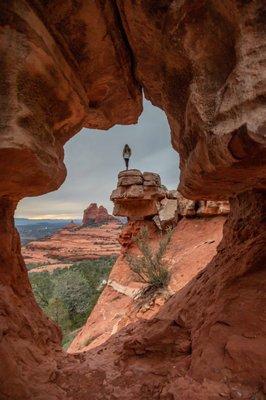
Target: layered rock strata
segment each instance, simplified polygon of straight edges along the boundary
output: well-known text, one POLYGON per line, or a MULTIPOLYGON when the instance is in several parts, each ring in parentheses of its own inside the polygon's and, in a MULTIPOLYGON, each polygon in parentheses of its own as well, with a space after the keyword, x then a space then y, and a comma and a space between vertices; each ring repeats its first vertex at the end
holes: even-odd
POLYGON ((66 227, 57 232, 50 237, 31 242, 22 248, 22 255, 26 264, 40 264, 48 270, 53 269, 53 265, 59 266, 74 262, 91 259, 96 259, 100 257, 117 256, 120 252, 120 246, 117 238, 120 232, 122 227, 119 221, 114 221, 106 223, 100 226, 79 227, 66 227))
POLYGON ((127 171, 121 171, 118 176, 118 182, 117 189, 114 190, 111 195, 111 199, 115 205, 113 212, 114 215, 127 217, 130 219, 141 219, 145 217, 151 217, 158 214, 159 203, 165 196, 165 192, 161 187, 160 178, 158 174, 145 172, 143 174, 138 170, 131 170, 127 171))
POLYGON ((229 205, 228 201, 213 201, 191 200, 184 198, 182 194, 175 190, 167 191, 161 184, 161 178, 157 173, 147 172, 142 173, 138 170, 133 169, 126 171, 121 171, 118 176, 117 188, 112 193, 110 198, 114 203, 113 215, 127 217, 129 221, 138 220, 149 219, 153 218, 159 227, 163 228, 169 226, 174 226, 181 217, 204 217, 222 215, 227 215, 229 211, 229 205))

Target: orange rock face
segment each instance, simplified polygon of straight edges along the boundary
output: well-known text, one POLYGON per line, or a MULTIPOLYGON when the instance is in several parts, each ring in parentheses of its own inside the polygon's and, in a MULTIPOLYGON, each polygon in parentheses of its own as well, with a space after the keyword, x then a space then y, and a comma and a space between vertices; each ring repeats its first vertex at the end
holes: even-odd
POLYGON ((121 171, 118 176, 118 181, 117 188, 112 193, 110 198, 114 203, 115 207, 114 208, 113 214, 117 216, 125 216, 131 219, 142 219, 146 217, 151 217, 157 214, 160 206, 159 201, 165 197, 165 192, 161 187, 161 183, 159 175, 157 174, 145 172, 143 174, 138 170, 131 169, 133 170, 121 171))
POLYGON ((63 162, 63 144, 84 126, 102 129, 107 129, 117 123, 124 124, 135 123, 142 110, 140 87, 131 73, 131 62, 130 51, 122 36, 116 13, 111 4, 102 5, 100 1, 88 3, 84 1, 77 3, 71 0, 66 3, 59 0, 49 4, 45 1, 36 1, 17 0, 7 3, 1 1, 1 30, 0 35, 1 47, 0 51, 1 67, 1 112, 2 128, 5 132, 0 144, 0 152, 1 166, 0 170, 1 194, 22 197, 32 195, 39 195, 58 188, 64 180, 66 172, 63 162))
MULTIPOLYGON (((110 318, 117 332, 105 343, 80 355, 86 366, 79 364, 72 367, 81 378, 83 368, 94 371, 87 382, 97 392, 91 396, 93 400, 110 396, 114 388, 117 398, 123 398, 126 394, 128 399, 177 399, 194 400, 242 398, 246 400, 264 397, 266 372, 264 363, 266 338, 265 322, 265 293, 263 289, 265 280, 265 229, 263 220, 265 212, 265 194, 252 192, 241 195, 231 203, 231 214, 224 227, 224 236, 213 259, 201 270, 204 246, 196 246, 196 250, 199 272, 193 277, 188 275, 178 282, 181 287, 159 310, 156 315, 138 322, 133 322, 120 331, 114 323, 121 318, 125 324, 126 318, 121 312, 121 295, 117 297, 118 310, 110 318), (102 387, 99 394, 96 390, 97 386, 102 387)), ((189 271, 194 262, 190 245, 185 242, 188 247, 187 258, 187 267, 184 271, 189 271)), ((105 293, 107 301, 112 301, 110 293, 113 289, 109 287, 105 293)), ((184 220, 183 230, 195 220, 184 220)), ((104 332, 108 331, 103 321, 100 329, 104 332)), ((204 224, 212 224, 215 220, 208 219, 204 224)), ((180 258, 176 266, 183 264, 180 258)), ((193 234, 193 238, 195 245, 197 240, 193 234)), ((177 247, 172 249, 176 255, 177 247)), ((68 378, 72 374, 68 369, 68 378)), ((98 311, 103 312, 98 304, 98 311)), ((177 237, 174 243, 178 246, 177 237)), ((91 326, 91 332, 95 332, 91 326)), ((202 232, 200 228, 198 234, 202 232)))
POLYGON ((217 217, 212 219, 182 219, 175 228, 165 259, 168 264, 171 275, 169 286, 169 293, 159 294, 154 300, 149 300, 140 306, 134 297, 142 286, 135 275, 130 269, 125 258, 125 253, 136 254, 138 250, 132 240, 142 226, 147 226, 151 243, 155 249, 158 245, 160 237, 158 230, 152 222, 131 222, 123 228, 120 238, 122 246, 122 254, 116 262, 109 277, 108 283, 86 324, 72 343, 68 351, 72 353, 78 351, 84 351, 95 347, 103 343, 112 335, 116 333, 129 324, 140 320, 153 318, 169 297, 182 288, 200 271, 205 268, 208 263, 216 253, 216 249, 222 237, 222 231, 225 217, 217 217))
POLYGON ((179 190, 188 198, 208 200, 225 200, 230 196, 253 187, 265 189, 265 107, 263 106, 266 84, 263 74, 265 55, 264 9, 262 0, 249 1, 227 0, 222 2, 201 0, 197 1, 182 1, 160 0, 155 2, 150 0, 144 1, 139 0, 133 1, 119 0, 117 3, 124 27, 135 61, 135 75, 143 87, 145 96, 166 112, 170 126, 173 146, 179 153, 181 160, 181 180, 179 190))
POLYGON ((184 197, 181 193, 176 190, 166 191, 161 185, 161 180, 158 174, 150 172, 145 172, 142 174, 139 170, 131 169, 133 170, 121 171, 118 175, 118 182, 117 187, 112 193, 110 198, 114 203, 114 215, 127 217, 129 221, 154 220, 159 228, 162 229, 175 226, 178 220, 183 217, 201 217, 223 215, 227 215, 230 209, 228 201, 213 201, 191 200, 184 197))
MULTIPOLYGON (((265 79, 263 74, 265 58, 265 12, 262 0, 197 0, 119 1, 55 0, 2 0, 0 20, 0 100, 1 104, 0 181, 0 397, 4 399, 65 399, 86 400, 89 395, 92 400, 112 399, 173 400, 263 399, 265 395, 265 337, 265 187, 265 79), (56 189, 62 184, 66 174, 63 158, 63 144, 84 126, 106 129, 115 124, 135 123, 142 110, 142 88, 146 97, 165 111, 170 125, 173 145, 180 155, 181 182, 180 191, 189 199, 209 201, 230 199, 230 212, 217 254, 204 269, 170 299, 153 319, 134 323, 119 331, 101 346, 79 355, 67 355, 60 350, 60 331, 40 310, 34 300, 21 254, 18 235, 14 227, 13 217, 17 202, 23 197, 43 194, 56 189)), ((141 190, 135 188, 133 196, 141 190)))

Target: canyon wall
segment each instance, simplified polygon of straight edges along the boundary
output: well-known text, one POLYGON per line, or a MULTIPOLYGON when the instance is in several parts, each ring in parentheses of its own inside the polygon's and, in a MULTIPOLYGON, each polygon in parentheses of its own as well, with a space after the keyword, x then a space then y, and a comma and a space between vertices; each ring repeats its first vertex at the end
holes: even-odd
POLYGON ((213 0, 185 1, 161 0, 156 2, 117 0, 118 6, 125 32, 134 57, 135 65, 135 76, 142 86, 146 97, 165 111, 170 125, 173 146, 179 153, 181 161, 181 173, 180 190, 187 198, 224 199, 252 187, 265 188, 265 164, 260 161, 265 158, 265 8, 264 1, 225 0, 221 2, 213 0))
MULTIPOLYGON (((87 384, 93 389, 92 400, 113 397, 119 399, 135 399, 148 400, 152 399, 175 400, 182 399, 186 400, 253 399, 260 400, 265 398, 265 339, 266 335, 265 294, 265 211, 265 195, 260 192, 245 192, 231 201, 231 209, 229 217, 224 226, 224 236, 213 259, 163 305, 157 313, 147 320, 131 323, 111 336, 109 340, 99 346, 79 355, 85 362, 73 366, 67 372, 70 386, 74 385, 74 371, 80 378, 85 371, 90 371, 87 384)), ((185 270, 190 271, 189 264, 185 270)), ((62 373, 61 381, 65 379, 62 373)), ((69 392, 74 396, 74 390, 69 392)))
POLYGON ((0 0, 0 95, 1 113, 0 134, 0 277, 1 281, 0 392, 2 399, 86 399, 89 392, 92 399, 115 398, 206 400, 223 398, 262 399, 265 394, 265 299, 262 286, 265 281, 265 226, 262 221, 265 210, 265 58, 265 13, 263 0, 226 0, 222 2, 211 0, 108 1, 40 0, 0 0), (107 129, 115 124, 134 124, 142 110, 142 87, 146 97, 165 111, 170 125, 173 145, 181 156, 181 193, 190 199, 219 200, 230 198, 231 210, 217 254, 207 267, 171 299, 152 321, 136 323, 115 335, 102 347, 79 355, 65 355, 60 348, 60 331, 39 309, 33 297, 21 253, 19 238, 14 226, 13 217, 17 202, 23 197, 40 195, 56 189, 63 183, 66 173, 63 158, 63 144, 83 127, 107 129))
POLYGON ((216 249, 222 237, 223 225, 229 212, 229 202, 214 202, 194 201, 186 199, 177 191, 169 191, 161 186, 161 180, 158 174, 147 172, 142 173, 136 169, 119 172, 117 187, 111 194, 111 199, 114 203, 114 213, 119 216, 127 217, 128 222, 123 228, 118 238, 121 245, 120 254, 110 274, 107 285, 84 326, 69 347, 68 352, 73 353, 80 351, 86 351, 102 344, 111 336, 130 324, 142 320, 152 319, 171 296, 185 286, 198 272, 205 268, 216 253, 216 249), (166 230, 172 228, 172 236, 166 253, 163 259, 170 274, 170 280, 168 286, 157 291, 155 295, 140 297, 141 291, 146 286, 130 268, 127 259, 128 255, 136 257, 141 255, 139 250, 134 240, 136 236, 144 227, 148 230, 149 244, 155 252, 166 230))

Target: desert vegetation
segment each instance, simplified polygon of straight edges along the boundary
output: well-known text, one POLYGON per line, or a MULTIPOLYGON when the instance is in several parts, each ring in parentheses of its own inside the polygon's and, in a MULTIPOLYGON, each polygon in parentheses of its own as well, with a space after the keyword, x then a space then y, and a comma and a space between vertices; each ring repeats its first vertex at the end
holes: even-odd
POLYGON ((67 348, 73 337, 73 333, 85 323, 105 285, 112 267, 115 261, 115 257, 106 257, 93 260, 84 261, 74 264, 70 269, 59 269, 55 270, 51 273, 47 272, 33 272, 29 274, 29 277, 36 300, 39 305, 50 318, 61 327, 63 335, 62 345, 67 348))
POLYGON ((127 254, 126 259, 130 268, 137 276, 139 281, 145 284, 145 285, 140 294, 143 296, 151 293, 155 293, 159 289, 167 287, 170 277, 169 268, 164 258, 166 251, 172 235, 172 231, 168 229, 159 242, 157 249, 153 249, 149 241, 149 234, 147 228, 143 227, 133 239, 137 246, 141 254, 137 255, 127 254))

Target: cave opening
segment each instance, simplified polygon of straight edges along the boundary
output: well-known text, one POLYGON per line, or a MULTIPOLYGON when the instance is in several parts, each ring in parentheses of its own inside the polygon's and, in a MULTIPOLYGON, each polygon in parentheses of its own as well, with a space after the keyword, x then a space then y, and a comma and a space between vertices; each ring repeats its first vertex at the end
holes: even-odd
POLYGON ((137 125, 112 127, 108 132, 89 129, 84 129, 65 145, 65 162, 67 170, 66 180, 57 191, 37 197, 24 199, 18 205, 15 215, 15 223, 21 237, 22 252, 35 298, 38 304, 50 319, 60 326, 63 334, 62 345, 65 350, 79 332, 88 318, 108 279, 109 274, 119 253, 118 242, 114 254, 108 255, 108 244, 118 235, 117 226, 110 226, 109 230, 115 230, 110 239, 100 224, 93 224, 93 234, 107 247, 103 251, 96 243, 94 252, 89 248, 94 245, 89 231, 87 237, 83 229, 82 213, 88 203, 95 203, 105 207, 111 215, 113 206, 109 198, 117 179, 118 173, 125 168, 122 156, 123 143, 129 143, 133 153, 130 162, 130 168, 158 173, 165 188, 176 190, 178 183, 178 154, 171 148, 168 123, 163 112, 145 100, 143 112, 137 125), (83 238, 88 241, 88 248, 80 248, 83 238), (75 251, 72 247, 71 241, 74 241, 75 251), (66 232, 71 237, 67 238, 66 232))
MULTIPOLYGON (((106 398, 135 400, 166 399, 211 400, 240 398, 244 400, 265 399, 265 337, 265 258, 265 126, 264 99, 265 31, 261 1, 158 1, 158 8, 153 1, 75 1, 15 0, 10 2, 1 1, 0 57, 1 131, 0 155, 0 397, 6 400, 83 399, 101 400, 106 398), (174 292, 150 320, 135 320, 130 308, 127 317, 128 326, 120 327, 124 302, 133 296, 135 287, 128 290, 123 262, 119 264, 120 274, 112 277, 105 299, 105 307, 96 309, 102 323, 111 317, 114 323, 106 341, 87 351, 62 352, 60 332, 35 303, 21 251, 20 242, 14 223, 14 213, 18 202, 25 197, 41 196, 58 189, 65 180, 64 145, 83 128, 107 130, 115 125, 128 125, 136 123, 142 111, 142 90, 148 99, 165 112, 171 131, 171 145, 180 154, 180 192, 189 199, 186 213, 217 212, 223 201, 230 199, 230 214, 213 241, 217 219, 184 218, 180 220, 169 254, 170 265, 181 273, 178 279, 174 279, 174 292), (201 207, 195 209, 194 199, 202 199, 201 207), (119 292, 114 298, 109 294, 119 292), (201 228, 208 224, 209 230, 201 228)), ((131 220, 121 239, 125 248, 134 229, 143 222, 131 220)), ((90 345, 91 336, 84 330, 79 346, 90 345)), ((134 179, 144 184, 144 175, 137 175, 134 179)), ((119 200, 119 183, 114 195, 119 200)), ((57 317, 65 311, 59 309, 55 312, 57 317)), ((142 316, 149 310, 140 310, 142 316)))

